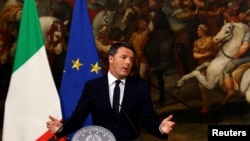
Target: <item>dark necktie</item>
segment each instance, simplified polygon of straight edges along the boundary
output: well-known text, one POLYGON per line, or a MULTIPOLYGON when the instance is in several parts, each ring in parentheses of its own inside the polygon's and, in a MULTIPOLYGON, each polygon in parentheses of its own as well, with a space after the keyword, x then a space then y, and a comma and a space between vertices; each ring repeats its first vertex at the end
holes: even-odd
POLYGON ((116 84, 114 89, 113 102, 113 109, 116 116, 117 118, 119 115, 119 105, 120 93, 120 89, 119 85, 121 81, 120 80, 116 80, 115 82, 116 84))

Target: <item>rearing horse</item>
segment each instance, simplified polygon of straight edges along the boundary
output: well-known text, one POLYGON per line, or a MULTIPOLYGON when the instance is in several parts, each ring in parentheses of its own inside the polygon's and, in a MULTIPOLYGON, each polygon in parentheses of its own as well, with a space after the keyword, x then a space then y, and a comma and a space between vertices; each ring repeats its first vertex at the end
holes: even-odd
MULTIPOLYGON (((243 36, 246 31, 249 31, 249 27, 246 25, 242 23, 226 23, 221 29, 214 37, 214 41, 215 43, 222 42, 223 44, 222 48, 220 50, 217 55, 211 62, 207 62, 199 66, 193 71, 190 73, 185 75, 180 79, 177 82, 177 87, 179 87, 183 86, 186 81, 191 78, 194 77, 206 88, 210 90, 211 90, 216 87, 219 86, 219 79, 223 69, 232 58, 233 55, 237 52, 239 47, 240 47, 243 36), (207 67, 206 75, 201 74, 200 69, 207 67)), ((250 104, 250 90, 249 86, 250 84, 249 79, 250 73, 249 68, 243 75, 242 79, 241 80, 240 92, 245 94, 247 100, 250 104)))

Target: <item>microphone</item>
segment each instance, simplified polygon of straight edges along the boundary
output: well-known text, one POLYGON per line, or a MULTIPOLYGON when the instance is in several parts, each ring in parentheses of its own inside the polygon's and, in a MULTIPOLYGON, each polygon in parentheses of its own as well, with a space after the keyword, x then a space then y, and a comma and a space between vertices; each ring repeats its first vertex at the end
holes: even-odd
MULTIPOLYGON (((83 108, 91 101, 95 100, 96 98, 97 97, 92 97, 78 104, 81 105, 77 107, 79 108, 75 109, 75 110, 71 116, 69 116, 71 117, 66 120, 68 121, 69 120, 79 113, 79 111, 83 108)), ((65 120, 64 125, 66 122, 65 120)))
POLYGON ((120 103, 119 105, 121 108, 122 113, 123 112, 129 123, 132 127, 138 138, 138 141, 142 141, 140 136, 135 126, 129 117, 127 113, 124 109, 122 105, 120 103))
MULTIPOLYGON (((77 109, 75 109, 75 110, 71 116, 67 119, 57 131, 55 134, 60 133, 60 132, 63 128, 63 127, 69 123, 73 118, 73 117, 79 113, 81 109, 85 107, 89 102, 95 100, 96 98, 97 97, 92 97, 88 99, 87 100, 80 103, 79 102, 80 107, 79 105, 77 109)), ((48 141, 52 141, 54 140, 50 140, 48 141)))

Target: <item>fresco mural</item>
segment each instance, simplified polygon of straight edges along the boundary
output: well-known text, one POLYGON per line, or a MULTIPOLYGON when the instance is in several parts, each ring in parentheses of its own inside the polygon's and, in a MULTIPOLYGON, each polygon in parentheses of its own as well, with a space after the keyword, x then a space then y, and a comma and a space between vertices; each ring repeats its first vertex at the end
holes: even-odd
MULTIPOLYGON (((107 73, 107 60, 105 55, 111 44, 120 41, 129 41, 135 48, 137 57, 132 75, 138 73, 152 85, 152 96, 156 110, 160 117, 169 112, 176 112, 177 121, 185 118, 190 120, 191 118, 200 118, 197 122, 204 118, 209 122, 213 121, 220 122, 221 118, 218 113, 222 113, 226 115, 225 111, 229 112, 228 108, 234 111, 238 108, 241 114, 250 114, 250 110, 246 109, 250 107, 250 68, 249 70, 250 52, 250 1, 248 0, 86 0, 88 8, 89 16, 93 29, 96 45, 102 66, 103 73, 107 73), (188 115, 186 111, 192 111, 193 114, 188 115), (178 113, 183 110, 185 116, 178 113)), ((40 20, 47 52, 56 86, 59 90, 64 62, 67 51, 67 45, 69 36, 74 0, 37 0, 37 5, 39 12, 40 20)), ((0 88, 1 100, 6 97, 11 72, 21 13, 23 0, 1 0, 0 23, 0 88)), ((202 136, 206 136, 205 130, 201 128, 202 136)), ((229 115, 237 118, 239 115, 230 113, 229 115)), ((249 120, 242 124, 250 124, 249 120)), ((190 121, 197 123, 194 119, 190 121)))

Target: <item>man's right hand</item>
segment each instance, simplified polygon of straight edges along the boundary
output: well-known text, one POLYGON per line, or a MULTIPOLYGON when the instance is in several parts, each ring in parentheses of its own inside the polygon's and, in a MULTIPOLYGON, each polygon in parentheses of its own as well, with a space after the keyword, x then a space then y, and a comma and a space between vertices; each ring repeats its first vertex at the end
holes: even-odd
POLYGON ((46 122, 47 127, 50 131, 52 133, 56 133, 60 128, 61 130, 62 124, 63 123, 59 122, 61 121, 52 116, 49 116, 49 118, 51 121, 46 122))

